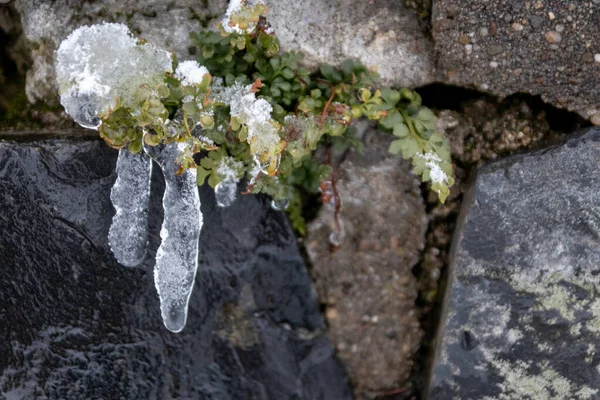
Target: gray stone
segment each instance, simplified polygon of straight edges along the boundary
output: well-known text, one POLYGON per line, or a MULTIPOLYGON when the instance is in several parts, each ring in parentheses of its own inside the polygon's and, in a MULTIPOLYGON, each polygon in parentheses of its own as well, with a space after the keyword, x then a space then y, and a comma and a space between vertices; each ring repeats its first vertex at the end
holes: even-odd
POLYGON ((417 296, 417 283, 412 271, 424 246, 427 221, 419 181, 410 171, 409 163, 387 152, 392 136, 372 130, 367 133, 364 154, 352 153, 339 165, 337 187, 342 204, 339 221, 344 231, 339 248, 333 252, 329 245, 329 236, 335 229, 334 212, 325 206, 308 228, 306 247, 312 266, 311 270, 321 301, 326 304, 326 314, 330 335, 351 378, 357 399, 372 398, 390 390, 406 387, 413 365, 413 359, 419 348, 422 334, 419 322, 419 313, 415 303, 417 296))
POLYGON ((585 53, 598 53, 600 40, 600 5, 588 1, 579 3, 554 1, 534 2, 516 2, 512 0, 483 1, 475 2, 468 0, 435 0, 432 14, 434 39, 440 78, 447 83, 464 86, 473 86, 502 97, 521 92, 540 95, 543 100, 555 106, 577 112, 586 118, 591 118, 600 113, 600 74, 597 63, 584 62, 580 61, 585 53), (461 39, 465 34, 479 45, 467 49, 461 39), (486 35, 481 34, 482 27, 490 32, 486 35), (460 12, 456 14, 457 5, 460 12), (555 18, 551 20, 551 12, 555 18))
POLYGON ((306 61, 309 66, 315 66, 321 63, 339 64, 346 58, 357 58, 369 67, 376 67, 380 74, 382 83, 403 87, 412 87, 425 85, 435 80, 435 68, 433 58, 433 45, 415 11, 406 7, 402 2, 391 0, 383 0, 373 3, 367 0, 304 0, 300 1, 276 0, 265 0, 270 9, 267 18, 274 28, 284 50, 293 50, 306 52, 306 61))
POLYGON ((270 208, 268 198, 253 195, 241 196, 226 210, 216 206, 213 189, 200 187, 204 224, 200 241, 200 264, 190 304, 187 327, 179 334, 168 332, 162 323, 152 269, 160 238, 162 179, 157 172, 153 177, 147 257, 139 268, 127 268, 117 264, 106 240, 114 211, 110 202, 117 152, 99 141, 52 140, 18 144, 0 143, 0 320, 0 400, 43 399, 54 400, 89 399, 212 399, 216 400, 319 399, 351 399, 351 394, 345 373, 334 357, 334 350, 324 333, 325 327, 310 280, 285 215, 270 208))
POLYGON ((558 146, 535 153, 508 158, 488 165, 479 170, 472 188, 466 196, 455 238, 446 303, 446 321, 438 340, 438 350, 429 389, 429 398, 433 400, 469 399, 596 399, 600 397, 600 287, 600 209, 598 198, 600 183, 600 129, 591 129, 558 146))

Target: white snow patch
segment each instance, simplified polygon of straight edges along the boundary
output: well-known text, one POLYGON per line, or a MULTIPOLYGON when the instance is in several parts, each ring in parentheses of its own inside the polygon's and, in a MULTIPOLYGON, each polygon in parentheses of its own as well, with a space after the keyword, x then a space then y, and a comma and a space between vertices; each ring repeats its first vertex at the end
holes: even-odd
POLYGON ((242 175, 243 175, 244 165, 242 161, 236 161, 234 157, 226 156, 221 159, 216 171, 224 180, 226 180, 238 182, 242 175))
POLYGON ((426 153, 424 154, 417 154, 417 156, 422 158, 426 161, 426 165, 430 171, 430 178, 432 183, 437 183, 448 184, 448 175, 443 171, 439 165, 442 161, 438 155, 431 153, 426 153))
POLYGON ((193 60, 187 60, 179 63, 175 72, 175 77, 180 80, 183 86, 193 86, 201 83, 204 76, 209 73, 206 67, 199 65, 199 63, 193 60))

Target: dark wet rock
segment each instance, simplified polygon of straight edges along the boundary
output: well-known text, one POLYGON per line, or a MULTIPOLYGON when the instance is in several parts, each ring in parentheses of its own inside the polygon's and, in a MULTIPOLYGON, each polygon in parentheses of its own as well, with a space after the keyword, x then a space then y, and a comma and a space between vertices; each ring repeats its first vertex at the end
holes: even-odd
POLYGON ((583 135, 569 139, 564 144, 535 153, 513 157, 487 165, 480 170, 463 206, 461 221, 455 234, 450 286, 447 295, 445 327, 441 334, 429 392, 429 399, 597 399, 600 395, 600 256, 599 248, 600 208, 598 201, 600 146, 600 129, 590 129, 583 135))
POLYGON ((512 0, 478 1, 464 0, 435 0, 432 13, 433 35, 440 73, 445 82, 456 85, 473 86, 502 97, 523 92, 541 96, 543 100, 555 106, 578 112, 587 119, 600 114, 600 75, 599 62, 581 62, 582 56, 588 52, 600 56, 600 31, 597 26, 600 21, 600 2, 536 1, 516 2, 512 0), (434 29, 443 25, 444 29, 434 29), (463 36, 469 41, 462 41, 463 36))
MULTIPOLYGON (((333 347, 323 333, 325 328, 307 272, 284 214, 271 210, 265 197, 241 195, 230 209, 217 208, 211 188, 200 188, 204 223, 201 237, 199 270, 191 300, 187 327, 178 335, 163 328, 152 272, 154 255, 160 241, 158 234, 162 217, 160 190, 154 190, 151 200, 150 241, 147 258, 139 268, 120 267, 110 252, 106 238, 114 210, 108 197, 115 177, 116 152, 99 142, 55 140, 26 144, 0 143, 0 322, 0 399, 241 399, 347 399, 351 397, 344 370, 335 359, 333 347)), ((163 181, 156 174, 153 184, 160 189, 163 181)))
POLYGON ((332 252, 329 245, 329 234, 335 230, 333 211, 324 206, 317 218, 309 225, 306 245, 312 266, 311 270, 320 299, 326 306, 326 314, 330 335, 354 385, 357 399, 370 398, 395 389, 405 388, 413 366, 413 359, 419 347, 422 334, 419 322, 419 313, 415 302, 417 295, 417 282, 412 270, 417 262, 424 245, 427 222, 419 181, 410 171, 410 163, 387 153, 392 136, 372 130, 367 133, 364 154, 353 152, 339 165, 339 180, 337 186, 342 203, 340 222, 344 231, 340 248, 332 252))

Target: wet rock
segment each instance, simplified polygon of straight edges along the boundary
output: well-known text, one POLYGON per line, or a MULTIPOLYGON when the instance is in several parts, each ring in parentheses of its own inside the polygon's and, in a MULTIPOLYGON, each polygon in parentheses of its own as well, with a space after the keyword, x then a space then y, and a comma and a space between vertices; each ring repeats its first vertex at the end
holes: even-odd
POLYGON ((273 26, 284 50, 305 51, 308 64, 316 67, 319 63, 338 64, 348 58, 357 58, 369 67, 376 67, 380 74, 383 82, 403 87, 412 87, 424 85, 435 81, 435 69, 433 59, 433 46, 416 12, 396 0, 385 0, 374 2, 359 0, 305 0, 298 2, 292 2, 285 0, 265 0, 270 9, 267 17, 273 26))
POLYGON ((372 131, 366 134, 365 154, 351 153, 339 167, 339 181, 337 186, 342 203, 340 222, 343 228, 341 247, 332 253, 328 239, 335 226, 332 210, 325 206, 316 220, 309 225, 306 241, 308 254, 312 264, 312 273, 321 300, 326 306, 326 314, 330 335, 349 373, 358 400, 406 386, 413 364, 413 357, 419 347, 422 334, 419 324, 419 315, 415 302, 417 295, 417 282, 412 272, 424 244, 427 221, 418 179, 411 173, 409 164, 398 157, 390 156, 387 151, 392 136, 372 131))
POLYGON ((444 30, 432 30, 440 75, 448 83, 475 87, 502 97, 521 92, 542 96, 543 100, 555 106, 579 113, 587 119, 600 111, 600 71, 597 64, 580 61, 585 53, 600 53, 600 32, 597 28, 600 21, 600 5, 590 1, 577 3, 549 1, 543 2, 523 2, 517 8, 513 0, 484 1, 476 2, 465 0, 435 0, 432 17, 434 27, 444 25, 444 30), (472 48, 466 48, 457 40, 463 35, 467 35, 473 44, 472 48))
POLYGON ((600 295, 600 254, 598 248, 600 225, 600 210, 598 203, 600 144, 600 129, 590 129, 582 135, 568 140, 564 144, 535 153, 511 157, 488 165, 479 170, 473 186, 464 203, 462 214, 455 236, 450 284, 446 301, 446 322, 439 338, 439 346, 429 390, 429 399, 596 399, 600 394, 600 295))
POLYGON ((162 181, 157 172, 152 178, 155 189, 150 200, 149 243, 146 258, 139 268, 126 268, 116 262, 106 240, 114 211, 110 202, 117 153, 98 141, 53 140, 24 144, 0 143, 0 283, 0 399, 137 399, 190 398, 215 399, 347 399, 351 396, 344 371, 333 356, 333 347, 323 333, 325 328, 307 272, 284 214, 271 210, 267 197, 241 195, 230 208, 217 208, 212 189, 200 188, 204 220, 200 248, 200 264, 191 300, 187 327, 177 335, 166 330, 161 321, 158 298, 152 276, 154 256, 160 240, 162 181))

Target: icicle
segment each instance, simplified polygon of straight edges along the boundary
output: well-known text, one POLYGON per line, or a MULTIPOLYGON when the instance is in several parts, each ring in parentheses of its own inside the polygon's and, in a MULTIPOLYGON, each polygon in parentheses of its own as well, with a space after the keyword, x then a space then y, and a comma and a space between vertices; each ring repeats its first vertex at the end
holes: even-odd
POLYGON ((108 237, 111 250, 120 264, 129 267, 133 267, 141 263, 144 257, 147 241, 147 212, 150 193, 151 160, 144 152, 134 154, 123 148, 119 153, 116 169, 117 178, 111 192, 111 200, 116 212, 113 218, 108 237))
POLYGON ((196 182, 196 171, 192 169, 185 169, 180 175, 176 174, 179 167, 175 161, 185 145, 177 143, 170 143, 153 147, 145 146, 143 150, 159 164, 163 172, 166 186, 163 198, 164 218, 160 233, 162 241, 156 256, 156 263, 154 271, 155 285, 158 292, 161 306, 161 312, 164 324, 168 329, 174 332, 180 332, 186 324, 188 304, 193 287, 198 264, 198 256, 199 238, 202 225, 202 218, 198 188, 196 182))

